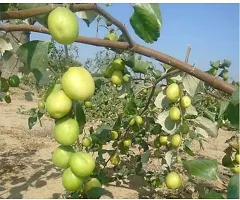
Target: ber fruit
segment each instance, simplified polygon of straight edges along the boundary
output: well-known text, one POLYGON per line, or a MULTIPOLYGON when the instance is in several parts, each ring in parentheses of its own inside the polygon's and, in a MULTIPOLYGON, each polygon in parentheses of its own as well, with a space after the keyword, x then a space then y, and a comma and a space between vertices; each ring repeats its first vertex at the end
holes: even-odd
POLYGON ((189 96, 183 96, 180 101, 182 107, 184 108, 188 108, 191 104, 191 98, 190 100, 189 96))
POLYGON ((95 91, 95 84, 92 75, 83 67, 70 67, 63 75, 61 79, 62 87, 67 96, 74 100, 83 101, 84 101, 92 97, 95 91))
POLYGON ((125 66, 124 60, 120 58, 118 58, 114 60, 112 64, 113 69, 117 71, 123 71, 125 66))
POLYGON ((68 45, 73 43, 77 38, 79 34, 79 28, 77 19, 74 13, 68 9, 64 7, 57 7, 49 14, 48 19, 48 28, 51 35, 57 42, 64 45, 68 45))
POLYGON ((111 156, 110 160, 111 164, 115 166, 119 164, 120 160, 120 158, 118 154, 117 153, 115 154, 112 156, 111 156))
POLYGON ((116 140, 118 137, 118 132, 116 131, 111 131, 110 136, 111 140, 116 140))
POLYGON ((86 193, 94 188, 101 188, 102 186, 98 179, 96 178, 91 178, 91 179, 87 181, 84 188, 84 192, 86 193))
POLYGON ((170 108, 169 113, 169 118, 174 121, 178 121, 180 119, 181 115, 181 113, 178 107, 174 106, 170 108))
POLYGON ((91 108, 92 106, 92 102, 90 101, 85 101, 84 104, 86 108, 91 108))
POLYGON ((84 147, 88 147, 91 146, 92 142, 91 138, 87 137, 84 137, 82 140, 82 144, 84 147))
POLYGON ((118 85, 122 83, 123 77, 123 76, 121 71, 114 71, 112 74, 111 78, 111 82, 116 85, 118 85))
POLYGON ((240 164, 240 154, 238 153, 236 153, 235 156, 235 162, 238 164, 240 164))
POLYGON ((164 135, 161 135, 159 138, 159 144, 162 145, 166 145, 168 141, 168 136, 164 135))
POLYGON ((181 178, 179 174, 175 172, 170 172, 167 176, 165 181, 166 185, 169 189, 175 189, 179 188, 182 184, 182 182, 181 178))
POLYGON ((180 135, 178 134, 176 134, 172 136, 171 141, 171 146, 175 148, 178 148, 181 144, 182 140, 180 135))
POLYGON ((118 37, 116 33, 109 33, 105 35, 104 39, 113 41, 117 41, 118 39, 118 37))
POLYGON ((135 119, 136 124, 141 125, 143 124, 143 120, 141 116, 136 116, 135 119))
POLYGON ((178 99, 180 95, 180 89, 178 85, 179 84, 173 83, 169 85, 166 90, 166 96, 168 100, 172 102, 176 102, 178 99))

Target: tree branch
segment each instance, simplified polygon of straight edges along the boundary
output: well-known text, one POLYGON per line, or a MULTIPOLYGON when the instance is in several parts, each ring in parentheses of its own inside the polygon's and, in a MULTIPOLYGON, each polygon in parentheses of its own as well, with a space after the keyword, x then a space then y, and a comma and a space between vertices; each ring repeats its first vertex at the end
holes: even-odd
MULTIPOLYGON (((163 63, 167 64, 187 73, 192 75, 197 78, 205 82, 213 87, 229 94, 231 94, 235 91, 235 87, 231 84, 227 83, 220 79, 200 70, 184 62, 165 54, 160 52, 138 44, 136 44, 130 51, 155 59, 163 63)), ((82 43, 97 46, 113 48, 118 48, 124 50, 129 50, 129 44, 126 42, 120 42, 100 39, 94 38, 85 37, 81 36, 75 42, 82 43)), ((12 31, 30 31, 44 33, 49 34, 49 33, 48 29, 44 27, 40 27, 32 25, 0 25, 0 30, 3 30, 7 32, 12 31)))

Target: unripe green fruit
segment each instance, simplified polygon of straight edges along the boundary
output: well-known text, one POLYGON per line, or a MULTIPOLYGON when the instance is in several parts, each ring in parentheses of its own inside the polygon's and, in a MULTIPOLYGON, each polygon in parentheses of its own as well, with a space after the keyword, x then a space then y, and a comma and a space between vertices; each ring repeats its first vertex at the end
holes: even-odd
POLYGON ((172 136, 171 141, 171 146, 175 148, 178 148, 181 144, 182 140, 180 135, 178 134, 176 134, 172 136))
POLYGON ((123 80, 124 82, 128 82, 129 80, 129 76, 127 74, 123 76, 123 80))
POLYGON ((191 104, 191 99, 187 96, 183 96, 180 101, 182 107, 184 108, 188 108, 191 104))
POLYGON ((159 141, 160 145, 166 145, 168 141, 168 136, 164 135, 162 135, 159 137, 159 141))
POLYGON ((83 184, 84 179, 78 177, 72 172, 70 168, 67 168, 64 172, 62 176, 62 183, 64 187, 66 190, 74 192, 75 191, 79 190, 83 184))
POLYGON ((140 125, 143 124, 143 120, 141 116, 136 116, 135 119, 136 124, 140 125))
POLYGON ((236 153, 235 156, 235 162, 238 164, 240 164, 240 154, 238 153, 236 153))
POLYGON ((179 174, 175 172, 172 172, 168 174, 165 181, 166 185, 169 189, 175 189, 179 188, 182 184, 182 182, 181 178, 179 174))
POLYGON ((117 131, 111 131, 111 132, 110 136, 111 140, 116 140, 118 138, 118 134, 117 131))
POLYGON ((180 127, 180 129, 181 133, 185 134, 189 133, 189 127, 187 123, 183 123, 180 127))
POLYGON ((84 104, 86 108, 91 108, 92 106, 92 102, 90 101, 85 101, 84 104))
POLYGON ((135 123, 135 118, 132 118, 129 123, 130 126, 133 126, 135 123))
POLYGON ((82 140, 82 144, 84 147, 88 147, 91 146, 92 142, 92 140, 88 137, 84 137, 82 140))
POLYGON ((84 193, 86 193, 94 188, 101 188, 102 186, 98 179, 95 178, 91 178, 85 185, 84 189, 84 193))
POLYGON ((116 71, 123 71, 125 66, 124 60, 120 58, 118 58, 114 60, 112 64, 113 69, 116 71))
POLYGON ((115 154, 112 156, 111 155, 110 162, 114 165, 118 165, 120 161, 120 158, 118 154, 117 153, 115 154))
POLYGON ((178 107, 174 106, 172 107, 171 107, 169 111, 169 115, 170 119, 174 121, 178 121, 180 119, 181 115, 181 113, 178 107))
POLYGON ((180 89, 178 85, 179 84, 173 83, 169 85, 166 90, 166 96, 168 100, 172 102, 176 102, 178 99, 180 95, 180 89))
POLYGON ((156 158, 160 158, 161 156, 161 152, 159 150, 155 150, 154 153, 154 155, 156 158))
POLYGON ((117 41, 118 39, 118 37, 116 33, 109 33, 105 35, 104 39, 113 41, 117 41))
POLYGON ((111 78, 112 83, 117 85, 121 84, 123 79, 122 72, 120 71, 114 71, 111 78))
POLYGON ((131 146, 132 142, 132 140, 130 139, 124 139, 123 142, 123 146, 128 148, 129 147, 131 146))
POLYGON ((237 174, 235 173, 240 173, 240 166, 238 165, 235 166, 231 168, 232 173, 237 174))

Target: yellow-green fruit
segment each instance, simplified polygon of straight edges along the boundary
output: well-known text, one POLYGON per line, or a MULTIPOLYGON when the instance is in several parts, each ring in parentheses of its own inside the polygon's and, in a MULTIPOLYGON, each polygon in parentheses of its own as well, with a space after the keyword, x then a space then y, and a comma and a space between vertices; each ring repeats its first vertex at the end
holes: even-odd
POLYGON ((122 83, 123 77, 122 72, 120 71, 114 71, 111 78, 112 83, 118 85, 122 83))
POLYGON ((159 141, 160 145, 166 145, 168 141, 168 136, 162 135, 159 137, 159 141))
POLYGON ((173 83, 169 85, 166 90, 166 96, 168 100, 172 102, 176 102, 178 99, 180 95, 180 89, 178 85, 179 84, 173 83))
POLYGON ((124 147, 130 147, 132 143, 132 140, 130 139, 125 139, 123 142, 124 147))
POLYGON ((111 131, 111 132, 110 136, 111 140, 116 140, 118 137, 118 132, 116 131, 111 131))
POLYGON ((117 41, 118 39, 118 35, 115 33, 109 33, 105 35, 104 39, 113 41, 117 41))
POLYGON ((232 173, 236 174, 234 173, 240 173, 240 166, 238 165, 235 166, 231 168, 232 173))
POLYGON ((118 165, 120 161, 120 158, 118 154, 113 154, 115 155, 111 156, 110 161, 113 165, 118 165))
POLYGON ((141 116, 136 116, 135 119, 136 124, 140 125, 143 124, 143 120, 141 116))
POLYGON ((235 162, 238 164, 240 164, 240 154, 238 153, 236 153, 235 156, 235 162))
POLYGON ((182 184, 182 182, 181 178, 179 174, 175 172, 172 172, 168 174, 165 181, 166 185, 169 189, 175 189, 179 188, 182 184))
POLYGON ((84 191, 86 193, 92 189, 95 188, 101 188, 102 186, 98 179, 94 178, 92 178, 85 184, 84 191))
POLYGON ((132 118, 129 123, 130 126, 133 126, 135 123, 135 118, 132 118))
POLYGON ((170 119, 174 121, 178 121, 180 119, 181 115, 181 113, 178 107, 174 106, 172 107, 171 107, 169 111, 169 115, 170 119))
POLYGON ((182 107, 184 108, 188 108, 191 104, 191 99, 187 96, 183 96, 180 101, 182 107))
POLYGON ((92 106, 92 102, 90 101, 85 101, 84 104, 86 108, 91 108, 92 106))
POLYGON ((129 74, 128 76, 127 74, 123 76, 123 80, 124 82, 128 82, 129 80, 129 74))
POLYGON ((172 136, 171 141, 171 146, 177 148, 181 145, 182 140, 180 135, 178 134, 176 134, 172 136))
POLYGON ((183 123, 180 127, 180 129, 181 133, 185 134, 189 133, 189 127, 187 123, 183 123))
POLYGON ((67 96, 63 90, 53 90, 49 96, 48 97, 46 101, 45 107, 46 106, 47 113, 53 118, 54 118, 58 119, 63 117, 71 110, 72 106, 72 100, 67 96))
POLYGON ((121 71, 124 70, 125 64, 123 59, 119 58, 118 58, 114 60, 112 64, 113 69, 117 71, 121 71))
POLYGON ((62 87, 65 92, 71 99, 80 101, 84 101, 92 97, 95 91, 95 84, 92 75, 83 67, 70 67, 63 75, 61 80, 62 86, 62 87))
POLYGON ((49 31, 52 36, 58 43, 66 45, 71 44, 76 40, 79 34, 79 28, 77 18, 73 12, 68 9, 64 7, 57 7, 49 14, 48 19, 48 27, 49 31))
POLYGON ((88 137, 84 137, 82 140, 82 144, 84 147, 88 147, 91 146, 92 142, 92 140, 88 137))

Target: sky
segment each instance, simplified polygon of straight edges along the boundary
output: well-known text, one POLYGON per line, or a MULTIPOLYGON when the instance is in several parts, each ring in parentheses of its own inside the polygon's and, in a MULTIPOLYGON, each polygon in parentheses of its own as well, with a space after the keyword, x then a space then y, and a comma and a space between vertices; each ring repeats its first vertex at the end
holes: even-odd
MULTIPOLYGON (((202 4, 186 3, 172 4, 162 3, 159 4, 162 17, 162 26, 160 36, 157 41, 152 44, 145 43, 142 39, 137 36, 130 24, 129 20, 134 11, 132 6, 129 4, 112 4, 112 6, 107 7, 101 4, 103 8, 120 21, 125 24, 134 41, 140 44, 162 52, 184 61, 188 45, 190 44, 192 48, 189 59, 189 64, 195 64, 195 67, 205 71, 205 70, 209 69, 210 61, 214 61, 226 59, 230 60, 232 64, 229 71, 230 77, 235 80, 239 80, 239 4, 229 4, 225 3, 219 4, 202 4)), ((103 48, 82 44, 76 44, 78 48, 80 61, 85 62, 87 58, 94 58, 94 54, 103 48)), ((96 37, 96 20, 88 27, 84 21, 79 19, 79 36, 96 37)), ((50 36, 38 33, 31 33, 31 40, 49 40, 50 36)), ((99 31, 99 37, 103 38, 107 31, 105 28, 101 27, 99 31)))

